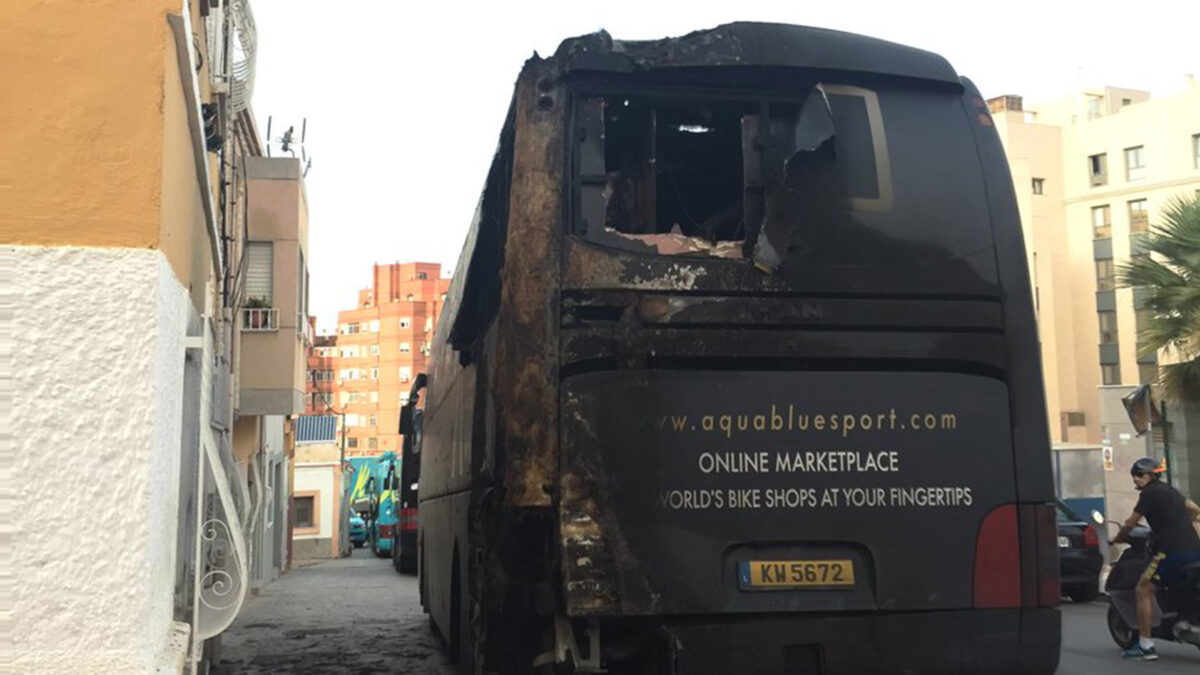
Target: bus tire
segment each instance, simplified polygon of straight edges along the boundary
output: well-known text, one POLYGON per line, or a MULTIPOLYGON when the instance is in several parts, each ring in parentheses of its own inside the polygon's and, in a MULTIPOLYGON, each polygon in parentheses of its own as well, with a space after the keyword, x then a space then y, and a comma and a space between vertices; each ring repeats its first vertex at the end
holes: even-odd
POLYGON ((462 639, 461 622, 461 587, 459 569, 459 559, 458 550, 456 545, 452 558, 450 597, 450 603, 449 634, 446 641, 449 660, 452 665, 458 665, 462 651, 461 646, 462 639))
POLYGON ((423 611, 428 614, 430 613, 428 599, 427 584, 427 568, 425 560, 425 553, 424 546, 418 543, 419 554, 418 585, 419 601, 423 611))

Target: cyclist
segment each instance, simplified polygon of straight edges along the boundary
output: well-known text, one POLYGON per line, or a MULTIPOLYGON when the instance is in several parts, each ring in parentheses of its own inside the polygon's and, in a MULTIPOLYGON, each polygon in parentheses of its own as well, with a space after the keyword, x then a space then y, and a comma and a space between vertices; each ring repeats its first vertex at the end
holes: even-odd
POLYGON ((1153 641, 1149 638, 1152 628, 1154 594, 1157 586, 1169 584, 1175 571, 1192 562, 1200 561, 1200 538, 1193 524, 1200 516, 1200 506, 1160 479, 1166 465, 1151 457, 1142 457, 1134 462, 1130 470, 1136 489, 1141 493, 1135 509, 1114 538, 1112 543, 1123 543, 1130 531, 1145 517, 1154 535, 1156 552, 1144 572, 1136 588, 1139 642, 1123 652, 1123 658, 1150 661, 1158 659, 1153 641))

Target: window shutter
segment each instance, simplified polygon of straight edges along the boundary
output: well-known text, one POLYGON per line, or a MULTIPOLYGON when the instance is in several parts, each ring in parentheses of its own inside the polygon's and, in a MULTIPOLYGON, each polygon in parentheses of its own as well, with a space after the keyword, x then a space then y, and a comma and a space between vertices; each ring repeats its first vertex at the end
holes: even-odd
POLYGON ((269 242, 248 242, 246 250, 246 269, 245 286, 246 294, 243 303, 252 298, 263 298, 269 306, 273 306, 273 244, 269 242))

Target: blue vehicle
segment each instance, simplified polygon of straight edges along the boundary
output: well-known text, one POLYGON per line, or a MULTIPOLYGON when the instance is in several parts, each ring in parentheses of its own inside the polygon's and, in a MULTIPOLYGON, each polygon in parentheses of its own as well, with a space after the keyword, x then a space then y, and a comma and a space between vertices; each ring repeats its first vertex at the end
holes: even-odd
POLYGON ((368 539, 368 532, 365 521, 361 516, 354 512, 352 512, 349 519, 349 537, 351 542, 355 548, 362 548, 368 539))
POLYGON ((398 483, 396 468, 396 453, 388 452, 373 458, 369 468, 370 476, 367 480, 367 492, 370 508, 370 519, 368 527, 372 543, 372 549, 377 556, 390 558, 392 554, 393 542, 398 522, 398 515, 395 502, 398 483))
POLYGON ((344 500, 349 507, 350 515, 349 530, 352 544, 357 547, 365 545, 372 537, 374 515, 373 504, 374 485, 377 481, 372 476, 378 457, 354 457, 346 460, 346 478, 344 500), (361 539, 356 540, 355 527, 355 520, 360 521, 362 530, 361 539))

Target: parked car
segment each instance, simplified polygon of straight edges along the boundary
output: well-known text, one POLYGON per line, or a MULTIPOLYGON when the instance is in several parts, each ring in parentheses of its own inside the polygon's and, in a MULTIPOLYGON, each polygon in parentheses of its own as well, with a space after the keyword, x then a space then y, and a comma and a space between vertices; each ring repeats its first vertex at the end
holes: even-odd
POLYGON ((365 521, 359 514, 351 511, 350 520, 350 542, 357 548, 361 548, 366 543, 368 536, 368 532, 365 521))
POLYGON ((1083 603, 1093 601, 1099 595, 1099 579, 1103 561, 1098 534, 1094 526, 1076 513, 1060 500, 1057 504, 1057 525, 1060 559, 1061 593, 1075 602, 1083 603))

